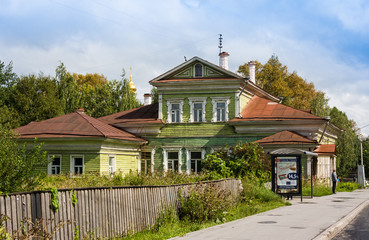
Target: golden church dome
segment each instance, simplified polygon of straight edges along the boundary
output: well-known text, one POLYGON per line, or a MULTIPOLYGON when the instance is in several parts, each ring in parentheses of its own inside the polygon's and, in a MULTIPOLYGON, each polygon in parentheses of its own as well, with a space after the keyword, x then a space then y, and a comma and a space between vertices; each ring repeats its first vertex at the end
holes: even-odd
POLYGON ((137 89, 135 85, 132 80, 132 67, 130 67, 131 72, 130 75, 130 80, 128 84, 129 84, 129 87, 132 92, 136 92, 137 89))

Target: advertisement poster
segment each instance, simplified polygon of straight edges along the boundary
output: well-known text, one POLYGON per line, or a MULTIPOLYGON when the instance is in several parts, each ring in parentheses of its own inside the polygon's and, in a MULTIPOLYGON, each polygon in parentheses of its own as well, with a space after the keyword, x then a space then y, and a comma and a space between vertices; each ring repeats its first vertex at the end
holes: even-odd
POLYGON ((297 163, 298 159, 296 157, 292 156, 290 157, 279 157, 275 159, 276 167, 277 188, 282 189, 297 189, 298 187, 298 181, 299 177, 297 163))

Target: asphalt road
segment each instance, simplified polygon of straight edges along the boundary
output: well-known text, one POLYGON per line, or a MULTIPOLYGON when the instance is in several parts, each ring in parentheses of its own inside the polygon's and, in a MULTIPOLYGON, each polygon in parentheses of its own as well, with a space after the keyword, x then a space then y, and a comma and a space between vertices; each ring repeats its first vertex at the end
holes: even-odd
POLYGON ((358 216, 348 225, 339 233, 331 240, 368 240, 369 238, 369 206, 368 206, 360 212, 358 216))

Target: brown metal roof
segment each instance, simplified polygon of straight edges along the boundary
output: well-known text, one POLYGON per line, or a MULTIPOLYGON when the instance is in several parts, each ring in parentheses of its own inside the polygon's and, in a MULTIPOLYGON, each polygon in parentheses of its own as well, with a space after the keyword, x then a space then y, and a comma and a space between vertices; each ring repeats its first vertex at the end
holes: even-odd
POLYGON ((297 120, 301 119, 312 120, 323 120, 323 118, 314 115, 310 113, 305 110, 300 110, 263 98, 255 95, 245 107, 241 113, 242 117, 231 120, 231 122, 246 121, 272 120, 297 120))
POLYGON ((319 145, 319 147, 313 152, 320 154, 335 154, 336 145, 334 144, 321 144, 323 145, 319 145))
POLYGON ((25 126, 15 129, 20 135, 20 138, 48 138, 71 137, 97 137, 117 139, 133 141, 143 142, 146 141, 132 134, 122 130, 118 129, 107 124, 99 120, 89 116, 84 113, 82 109, 78 109, 76 112, 38 122, 32 122, 25 126))
POLYGON ((317 142, 291 131, 285 130, 286 131, 279 132, 275 134, 256 141, 258 143, 262 145, 275 144, 316 144, 317 142))
POLYGON ((162 122, 158 117, 158 103, 154 103, 149 105, 143 106, 129 110, 117 113, 99 118, 97 119, 103 122, 108 124, 135 123, 139 124, 143 123, 147 124, 154 123, 162 123, 162 122))

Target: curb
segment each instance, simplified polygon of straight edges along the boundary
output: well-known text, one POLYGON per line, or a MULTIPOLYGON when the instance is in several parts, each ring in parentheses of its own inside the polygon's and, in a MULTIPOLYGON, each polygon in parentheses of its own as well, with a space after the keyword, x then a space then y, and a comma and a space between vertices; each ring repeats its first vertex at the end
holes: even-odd
POLYGON ((369 206, 369 200, 366 200, 357 207, 347 215, 339 220, 339 221, 335 223, 322 232, 314 238, 312 239, 315 240, 330 240, 351 222, 365 207, 369 206))

